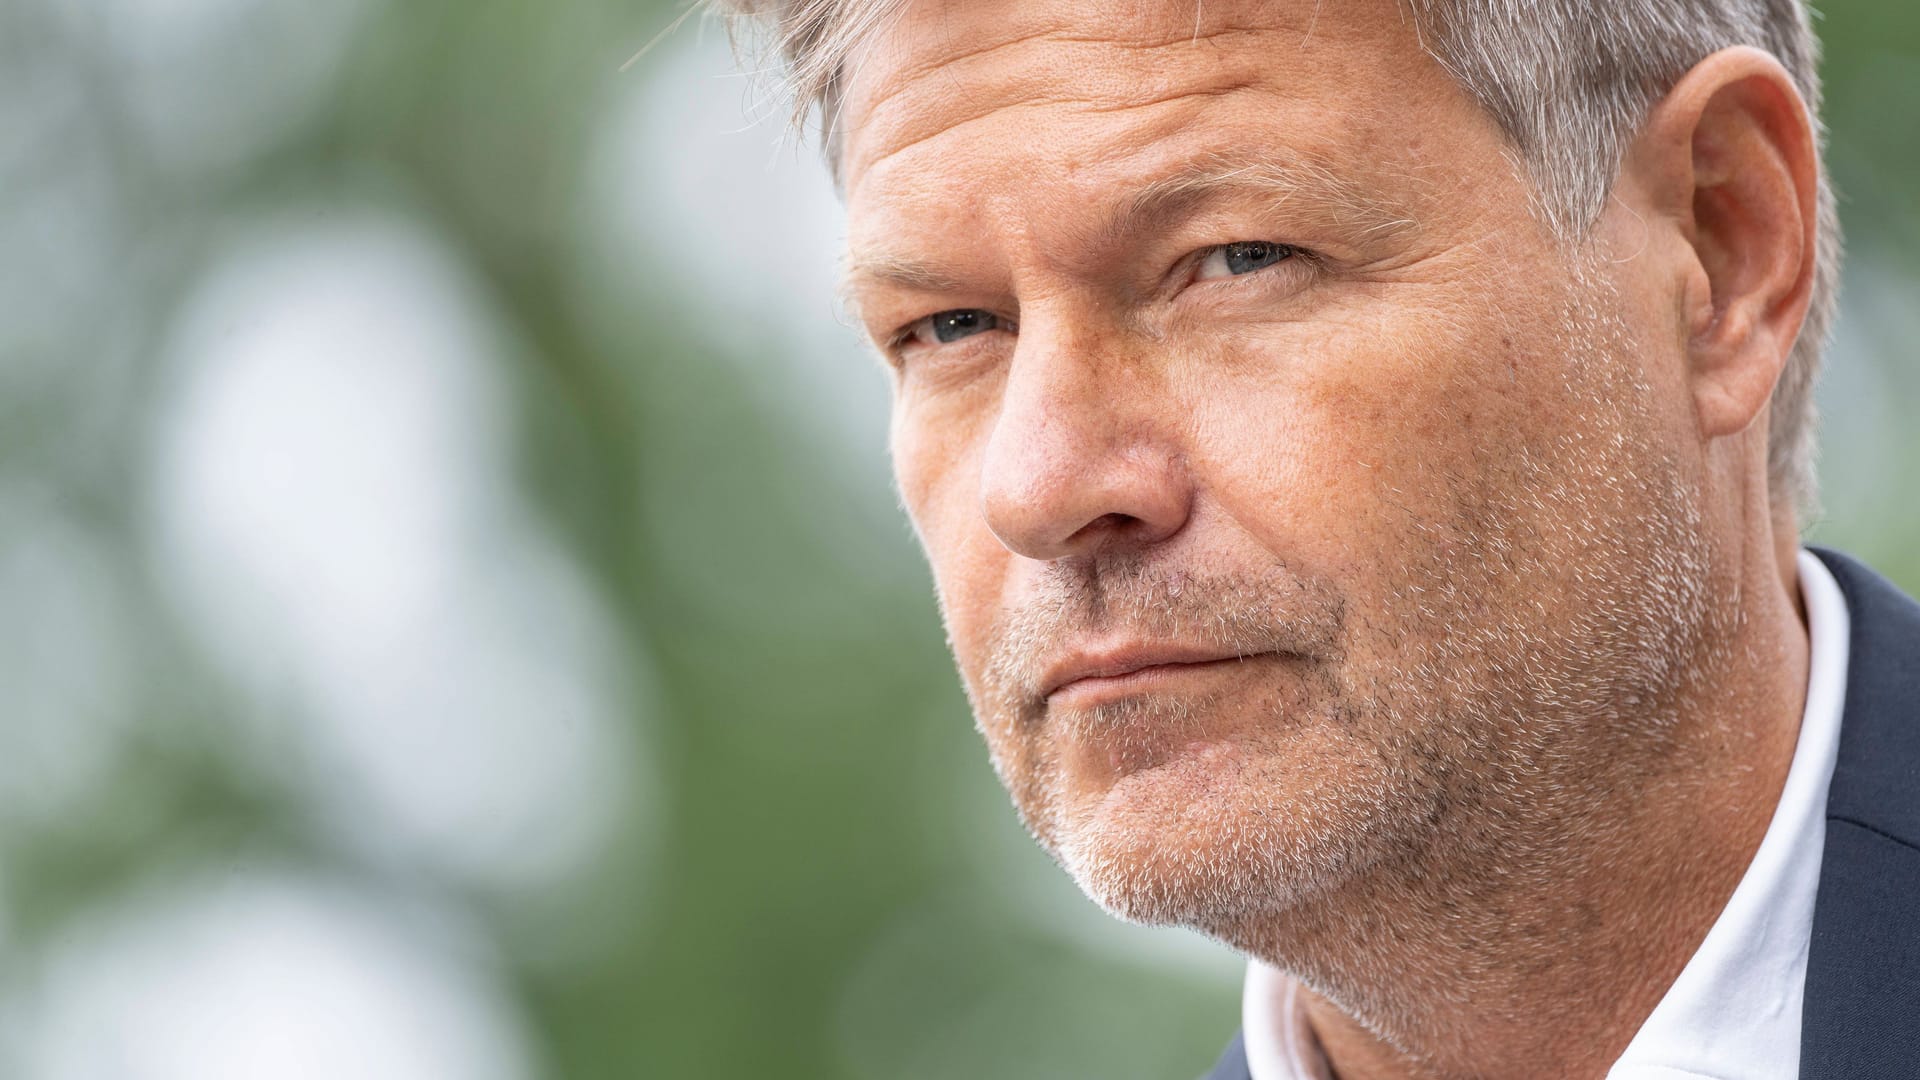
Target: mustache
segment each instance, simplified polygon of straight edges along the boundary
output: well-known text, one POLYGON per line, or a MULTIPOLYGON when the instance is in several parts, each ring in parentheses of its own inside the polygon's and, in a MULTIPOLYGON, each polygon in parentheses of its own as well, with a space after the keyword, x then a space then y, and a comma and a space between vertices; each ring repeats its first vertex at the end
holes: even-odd
POLYGON ((983 691, 991 702, 1024 716, 1044 710, 1044 675, 1050 662, 1071 642, 1121 636, 1147 642, 1176 642, 1243 656, 1280 652, 1322 661, 1337 655, 1347 615, 1344 597, 1332 584, 1307 578, 1278 563, 1248 571, 1222 572, 1131 557, 1048 565, 1030 599, 1000 615, 992 631, 992 647, 983 672, 983 691))

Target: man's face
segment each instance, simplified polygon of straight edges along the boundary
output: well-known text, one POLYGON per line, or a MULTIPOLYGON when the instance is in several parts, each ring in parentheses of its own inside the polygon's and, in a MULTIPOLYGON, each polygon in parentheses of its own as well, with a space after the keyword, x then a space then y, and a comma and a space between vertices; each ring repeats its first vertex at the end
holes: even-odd
POLYGON ((897 370, 892 443, 899 488, 931 561, 953 649, 994 763, 1029 828, 1093 897, 1124 916, 1215 928, 1388 876, 1428 881, 1437 867, 1513 857, 1580 823, 1598 785, 1619 785, 1658 760, 1667 701, 1706 640, 1707 559, 1697 525, 1702 467, 1683 382, 1684 331, 1671 290, 1636 267, 1610 216, 1588 256, 1566 252, 1530 214, 1531 189, 1495 126, 1427 55, 1395 1, 1087 4, 1058 0, 920 2, 852 59, 844 123, 853 300, 897 370))

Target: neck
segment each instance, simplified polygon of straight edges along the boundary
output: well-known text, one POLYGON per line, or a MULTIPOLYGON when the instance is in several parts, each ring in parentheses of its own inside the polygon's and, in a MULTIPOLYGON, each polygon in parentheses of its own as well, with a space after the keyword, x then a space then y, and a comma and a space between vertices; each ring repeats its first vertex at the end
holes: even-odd
POLYGON ((1664 995, 1724 908, 1766 832, 1792 760, 1805 698, 1809 649, 1788 546, 1783 569, 1770 541, 1752 546, 1728 585, 1740 608, 1719 663, 1696 668, 1688 685, 1675 689, 1676 740, 1653 767, 1641 761, 1605 785, 1607 804, 1582 808, 1516 807, 1522 817, 1470 859, 1411 860, 1397 873, 1373 873, 1323 901, 1222 932, 1228 942, 1302 979, 1308 1019, 1341 1080, 1429 1077, 1602 1077, 1664 995))

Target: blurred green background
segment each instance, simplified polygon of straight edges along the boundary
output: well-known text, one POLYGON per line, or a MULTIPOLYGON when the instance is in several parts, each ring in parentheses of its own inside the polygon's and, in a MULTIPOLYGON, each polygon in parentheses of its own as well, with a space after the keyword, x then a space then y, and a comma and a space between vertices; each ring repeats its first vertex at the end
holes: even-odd
MULTIPOLYGON (((625 72, 620 67, 676 10, 630 0, 6 0, 0 17, 0 1076, 27 1080, 293 1078, 1180 1078, 1201 1072, 1237 1023, 1239 963, 1195 936, 1119 926, 1085 901, 1020 832, 979 748, 943 647, 925 571, 890 492, 884 449, 885 379, 833 312, 839 209, 810 150, 783 136, 784 105, 739 71, 718 24, 691 22, 625 72)), ((1909 356, 1920 325, 1920 8, 1905 0, 1835 0, 1824 7, 1832 155, 1852 248, 1840 331, 1824 386, 1826 516, 1811 531, 1920 588, 1920 376, 1909 356)))

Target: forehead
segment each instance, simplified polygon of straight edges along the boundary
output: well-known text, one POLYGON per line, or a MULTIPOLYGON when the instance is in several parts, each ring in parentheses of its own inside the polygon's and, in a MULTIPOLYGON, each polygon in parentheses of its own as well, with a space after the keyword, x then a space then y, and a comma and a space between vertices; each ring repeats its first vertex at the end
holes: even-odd
POLYGON ((1391 163, 1419 167, 1432 134, 1413 115, 1438 104, 1460 110, 1465 98, 1420 45, 1417 32, 1398 0, 1162 0, 1104 5, 1058 0, 909 0, 898 17, 850 57, 842 117, 842 163, 853 220, 901 201, 980 199, 1029 191, 1078 200, 1203 154, 1246 156, 1250 147, 1347 171, 1391 163))

